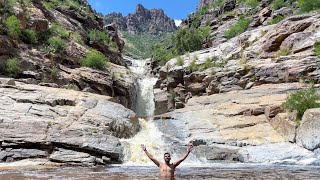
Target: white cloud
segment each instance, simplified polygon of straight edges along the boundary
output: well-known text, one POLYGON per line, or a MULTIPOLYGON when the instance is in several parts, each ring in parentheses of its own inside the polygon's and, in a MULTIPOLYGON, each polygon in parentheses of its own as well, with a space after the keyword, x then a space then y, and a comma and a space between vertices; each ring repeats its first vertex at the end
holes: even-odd
POLYGON ((174 20, 176 26, 179 27, 182 22, 182 20, 174 20))

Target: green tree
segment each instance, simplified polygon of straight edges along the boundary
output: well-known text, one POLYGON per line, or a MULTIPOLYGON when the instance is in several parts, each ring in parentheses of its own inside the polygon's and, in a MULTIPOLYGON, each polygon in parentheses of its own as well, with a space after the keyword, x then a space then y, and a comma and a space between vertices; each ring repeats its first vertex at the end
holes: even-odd
POLYGON ((7 29, 7 31, 10 36, 14 38, 18 38, 21 33, 21 27, 20 20, 18 20, 16 16, 11 16, 7 18, 5 22, 5 25, 7 29))
POLYGON ((7 16, 9 14, 13 12, 13 7, 16 1, 17 0, 0 0, 0 14, 3 15, 7 16))
POLYGON ((297 4, 298 6, 299 8, 300 6, 300 11, 303 13, 312 11, 320 9, 320 1, 318 0, 299 0, 297 4))
POLYGON ((108 35, 104 32, 97 30, 90 30, 88 34, 89 39, 90 43, 91 44, 95 43, 99 43, 105 45, 109 45, 109 44, 111 41, 108 35))
POLYGON ((194 28, 186 29, 188 28, 182 28, 177 31, 173 39, 174 39, 175 47, 176 50, 179 55, 183 54, 186 52, 191 52, 199 50, 203 47, 202 46, 204 38, 199 30, 194 28))

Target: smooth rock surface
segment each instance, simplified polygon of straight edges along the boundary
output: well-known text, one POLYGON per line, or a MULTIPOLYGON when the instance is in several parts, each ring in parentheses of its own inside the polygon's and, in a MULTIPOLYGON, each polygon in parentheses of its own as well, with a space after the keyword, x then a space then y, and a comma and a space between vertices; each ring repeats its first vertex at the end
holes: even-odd
POLYGON ((320 124, 320 108, 316 108, 314 109, 310 109, 305 112, 299 127, 298 126, 297 133, 297 144, 307 149, 312 150, 312 151, 317 149, 320 148, 320 128, 319 130, 320 124))
MULTIPOLYGON (((4 149, 0 149, 2 154, 1 159, 7 161, 11 158, 12 161, 32 157, 49 157, 52 149, 63 146, 66 151, 71 150, 77 152, 86 153, 93 157, 101 158, 103 156, 110 158, 114 161, 121 161, 122 153, 122 147, 118 138, 128 138, 133 136, 139 131, 140 127, 138 119, 135 113, 121 105, 113 102, 111 97, 77 91, 32 85, 16 82, 16 86, 8 86, 0 84, 0 142, 4 149)), ((54 154, 53 159, 62 162, 64 154, 71 154, 62 152, 54 154)), ((92 163, 91 160, 86 160, 86 163, 92 163)))

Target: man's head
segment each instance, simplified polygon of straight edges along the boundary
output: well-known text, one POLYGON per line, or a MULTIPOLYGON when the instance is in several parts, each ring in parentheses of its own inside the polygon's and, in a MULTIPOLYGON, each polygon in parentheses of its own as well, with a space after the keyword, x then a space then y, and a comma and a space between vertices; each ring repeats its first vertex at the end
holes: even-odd
POLYGON ((170 153, 166 152, 165 154, 164 152, 164 161, 166 162, 170 162, 171 158, 171 157, 170 153))

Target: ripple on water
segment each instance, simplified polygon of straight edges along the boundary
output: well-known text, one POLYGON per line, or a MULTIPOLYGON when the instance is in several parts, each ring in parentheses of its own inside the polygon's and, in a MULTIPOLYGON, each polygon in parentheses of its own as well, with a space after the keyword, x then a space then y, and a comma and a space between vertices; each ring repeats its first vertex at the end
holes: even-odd
MULTIPOLYGON (((254 164, 212 164, 214 165, 198 167, 182 166, 176 169, 176 180, 185 179, 250 179, 288 179, 293 180, 298 179, 320 179, 320 167, 302 166, 277 166, 254 164)), ((96 180, 100 179, 117 180, 147 180, 158 179, 159 171, 157 167, 153 166, 120 166, 99 167, 90 168, 80 167, 68 167, 52 169, 28 170, 20 170, 0 171, 0 180, 15 179, 23 180, 28 179, 42 180, 45 179, 56 180, 60 179, 73 180, 96 180)))

